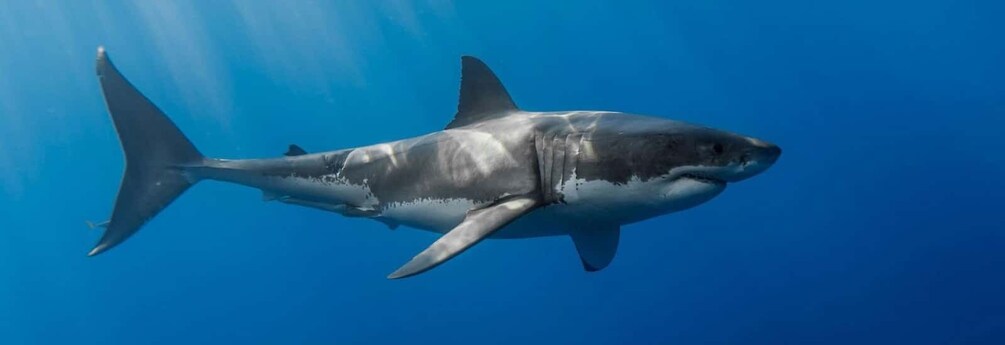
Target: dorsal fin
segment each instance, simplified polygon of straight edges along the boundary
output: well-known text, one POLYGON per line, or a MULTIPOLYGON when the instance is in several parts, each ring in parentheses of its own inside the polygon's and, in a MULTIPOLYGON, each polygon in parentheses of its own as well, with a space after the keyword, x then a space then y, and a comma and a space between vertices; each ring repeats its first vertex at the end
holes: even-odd
POLYGON ((479 122, 504 116, 510 112, 518 109, 503 85, 489 67, 477 58, 469 56, 462 56, 462 75, 458 110, 453 120, 447 125, 447 129, 460 127, 479 122))
POLYGON ((287 152, 284 153, 285 156, 296 156, 303 155, 307 154, 307 152, 296 144, 290 144, 288 148, 287 152))

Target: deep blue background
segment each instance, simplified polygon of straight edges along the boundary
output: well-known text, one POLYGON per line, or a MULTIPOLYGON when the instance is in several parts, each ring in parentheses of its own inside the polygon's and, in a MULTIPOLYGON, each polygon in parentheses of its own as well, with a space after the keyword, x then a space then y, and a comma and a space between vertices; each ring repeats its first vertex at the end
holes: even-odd
POLYGON ((120 344, 545 343, 645 344, 650 343, 893 343, 914 344, 1005 343, 1005 240, 1003 214, 1005 186, 1005 55, 1003 5, 993 1, 673 1, 339 1, 243 2, 165 1, 4 1, 0 4, 0 344, 120 344), (434 235, 405 228, 392 232, 379 223, 261 201, 257 190, 216 183, 200 183, 124 245, 94 259, 83 256, 101 235, 83 224, 108 217, 122 171, 122 156, 93 72, 96 46, 105 45, 123 73, 175 120, 206 155, 229 158, 275 156, 293 142, 316 152, 418 135, 443 128, 455 110, 460 54, 478 55, 495 69, 521 107, 531 110, 600 109, 659 115, 743 133, 779 143, 786 151, 776 166, 763 175, 736 185, 705 206, 626 227, 616 262, 600 273, 584 273, 568 238, 485 242, 432 272, 397 282, 383 278, 435 239, 434 235))

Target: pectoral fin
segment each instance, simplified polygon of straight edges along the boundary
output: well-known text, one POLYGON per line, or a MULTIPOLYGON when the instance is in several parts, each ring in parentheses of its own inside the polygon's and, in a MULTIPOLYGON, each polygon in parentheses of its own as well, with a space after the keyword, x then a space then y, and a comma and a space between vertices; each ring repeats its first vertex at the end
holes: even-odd
POLYGON ((591 225, 577 228, 570 233, 585 270, 591 272, 598 271, 608 266, 613 259, 616 253, 620 235, 620 227, 617 225, 606 226, 602 225, 591 225))
POLYGON ((490 206, 469 212, 462 222, 423 251, 416 256, 410 261, 388 276, 388 279, 395 279, 407 277, 427 271, 459 254, 524 214, 534 209, 539 204, 535 198, 521 196, 501 200, 490 206))

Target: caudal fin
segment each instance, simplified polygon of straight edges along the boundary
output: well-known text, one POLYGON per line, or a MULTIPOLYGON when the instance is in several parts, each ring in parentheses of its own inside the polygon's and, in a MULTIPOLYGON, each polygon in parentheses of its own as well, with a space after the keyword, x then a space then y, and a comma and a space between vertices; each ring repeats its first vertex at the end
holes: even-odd
POLYGON ((168 117, 121 75, 109 59, 104 49, 99 46, 96 67, 98 76, 107 106, 125 154, 125 170, 112 215, 104 235, 88 255, 93 257, 123 242, 194 183, 184 174, 183 167, 200 164, 204 159, 201 154, 168 117))

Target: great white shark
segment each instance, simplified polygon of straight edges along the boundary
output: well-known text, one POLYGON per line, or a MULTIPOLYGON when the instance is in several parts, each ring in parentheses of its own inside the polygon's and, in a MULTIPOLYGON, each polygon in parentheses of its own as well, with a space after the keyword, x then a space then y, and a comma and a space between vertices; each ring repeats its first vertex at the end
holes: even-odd
POLYGON ((191 186, 202 180, 217 180, 261 189, 267 200, 315 208, 351 217, 372 218, 393 228, 402 225, 444 235, 387 277, 394 280, 428 271, 487 238, 526 238, 548 236, 570 236, 587 271, 603 270, 614 258, 623 225, 694 207, 719 195, 727 186, 765 171, 778 159, 782 149, 766 141, 701 126, 660 118, 605 111, 528 112, 518 108, 494 73, 480 59, 463 56, 459 105, 454 117, 444 130, 408 139, 334 151, 309 153, 294 144, 279 158, 227 160, 204 157, 165 114, 126 80, 112 63, 104 49, 98 48, 96 67, 105 101, 125 155, 125 171, 110 220, 102 237, 88 255, 98 255, 123 242, 191 186))

